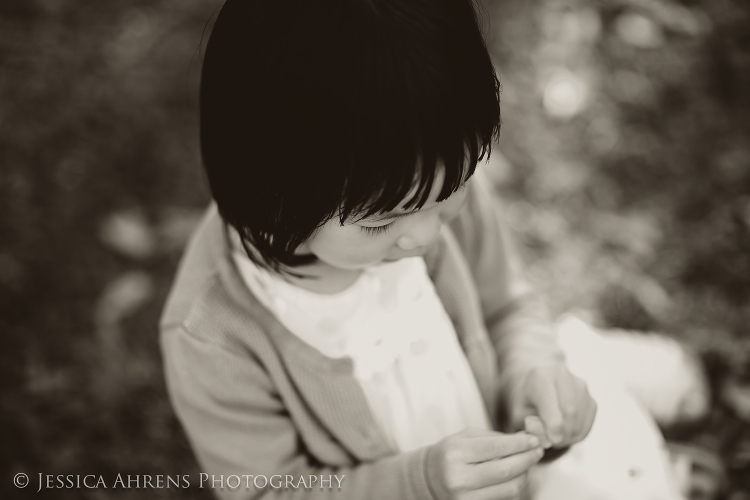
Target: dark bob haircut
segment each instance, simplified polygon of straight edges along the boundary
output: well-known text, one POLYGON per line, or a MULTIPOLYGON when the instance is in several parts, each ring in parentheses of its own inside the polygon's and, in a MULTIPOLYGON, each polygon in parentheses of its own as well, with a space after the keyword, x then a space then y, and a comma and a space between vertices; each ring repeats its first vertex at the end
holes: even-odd
POLYGON ((313 256, 295 255, 295 249, 332 217, 349 220, 395 209, 417 185, 405 208, 420 208, 426 201, 438 168, 444 169, 445 179, 438 201, 446 198, 473 174, 477 162, 487 156, 500 128, 499 83, 478 25, 477 14, 472 0, 228 0, 217 17, 205 51, 200 94, 200 135, 203 161, 210 188, 223 219, 240 233, 249 256, 257 264, 280 271, 316 260, 313 256))

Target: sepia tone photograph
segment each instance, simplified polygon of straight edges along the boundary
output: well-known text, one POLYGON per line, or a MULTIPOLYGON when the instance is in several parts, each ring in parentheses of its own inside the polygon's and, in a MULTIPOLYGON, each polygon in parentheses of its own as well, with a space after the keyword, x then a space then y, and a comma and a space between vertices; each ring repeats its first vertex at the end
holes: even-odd
POLYGON ((0 5, 0 267, 1 499, 370 500, 750 500, 750 3, 746 0, 1 0, 0 5))

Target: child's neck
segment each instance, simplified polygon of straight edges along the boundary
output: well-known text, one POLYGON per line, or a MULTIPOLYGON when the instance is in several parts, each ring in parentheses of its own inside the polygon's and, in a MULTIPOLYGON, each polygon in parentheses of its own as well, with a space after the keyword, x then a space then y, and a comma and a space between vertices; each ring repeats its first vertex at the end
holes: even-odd
MULTIPOLYGON (((320 294, 334 294, 342 292, 351 286, 361 274, 362 270, 349 270, 337 268, 317 259, 314 263, 307 265, 293 268, 292 271, 309 277, 301 278, 297 278, 293 276, 284 276, 288 281, 301 288, 320 294)), ((229 230, 229 238, 230 244, 245 256, 245 251, 240 238, 236 231, 232 227, 229 230)))
POLYGON ((294 271, 309 277, 301 278, 292 277, 286 278, 296 286, 320 294, 334 294, 342 292, 355 283, 361 274, 362 270, 349 270, 336 268, 319 260, 312 264, 295 268, 294 271))

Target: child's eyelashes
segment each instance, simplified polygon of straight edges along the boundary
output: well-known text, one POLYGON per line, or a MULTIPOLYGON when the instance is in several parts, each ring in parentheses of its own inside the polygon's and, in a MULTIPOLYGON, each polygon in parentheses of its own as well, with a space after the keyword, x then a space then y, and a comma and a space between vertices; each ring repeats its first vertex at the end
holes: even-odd
POLYGON ((367 227, 369 226, 359 226, 363 231, 369 235, 375 235, 382 234, 386 232, 394 225, 395 221, 381 226, 367 227))

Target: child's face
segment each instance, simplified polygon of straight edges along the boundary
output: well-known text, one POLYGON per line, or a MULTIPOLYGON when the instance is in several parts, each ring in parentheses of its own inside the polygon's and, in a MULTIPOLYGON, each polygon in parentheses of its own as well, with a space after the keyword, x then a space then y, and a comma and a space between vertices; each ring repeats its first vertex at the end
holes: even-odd
POLYGON ((440 192, 444 175, 438 171, 427 202, 419 211, 397 209, 385 215, 381 214, 353 222, 348 221, 342 226, 338 218, 331 219, 309 240, 299 248, 298 252, 314 254, 321 262, 338 269, 349 270, 359 270, 375 264, 424 254, 429 246, 437 239, 442 224, 454 218, 463 206, 467 196, 466 184, 446 199, 438 203, 436 199, 440 192))

